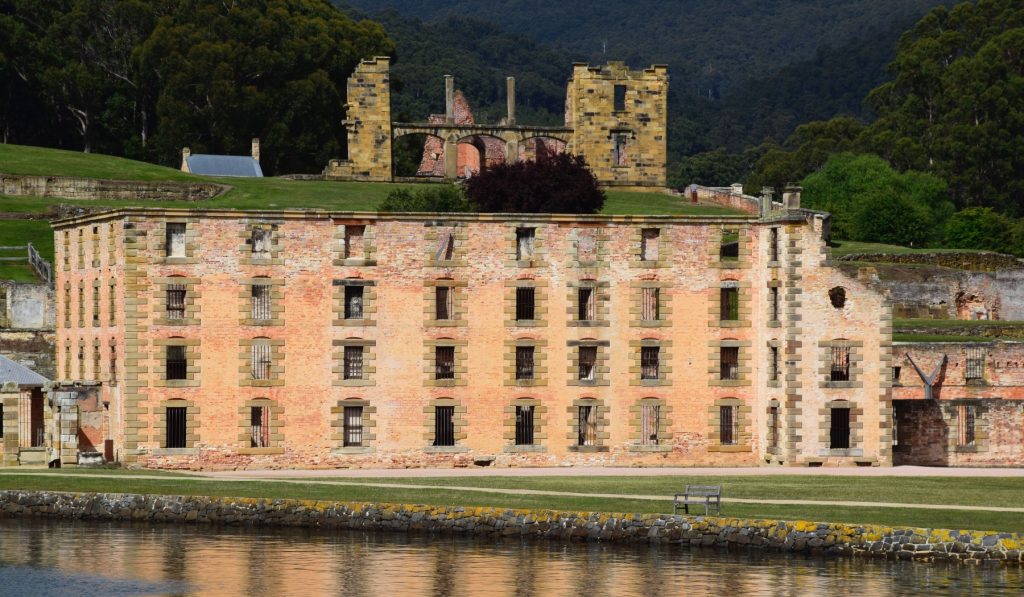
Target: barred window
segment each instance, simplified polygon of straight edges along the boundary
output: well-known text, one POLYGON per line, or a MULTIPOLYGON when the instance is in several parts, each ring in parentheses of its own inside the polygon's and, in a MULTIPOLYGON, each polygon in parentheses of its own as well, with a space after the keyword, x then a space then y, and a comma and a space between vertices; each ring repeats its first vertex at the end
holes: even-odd
POLYGON ((532 258, 534 254, 535 244, 536 228, 521 227, 516 229, 516 250, 517 260, 528 260, 532 258))
POLYGON ((346 225, 344 235, 344 257, 347 259, 357 259, 364 257, 364 248, 365 226, 354 226, 346 225))
POLYGON ((968 347, 967 351, 965 371, 965 379, 969 382, 978 382, 983 380, 984 374, 984 364, 986 353, 984 347, 968 347))
POLYGON ((70 286, 66 285, 64 291, 64 299, 63 303, 65 327, 71 327, 71 311, 72 313, 71 304, 71 293, 70 286))
POLYGON ((775 346, 769 346, 769 381, 778 381, 780 376, 779 348, 775 346))
POLYGON ((720 380, 739 380, 739 347, 720 347, 720 380))
POLYGON ((720 289, 720 319, 724 321, 734 321, 739 319, 739 289, 735 287, 725 287, 720 289))
POLYGON ((185 239, 186 223, 170 223, 166 224, 165 251, 166 257, 185 257, 186 253, 186 243, 185 239))
POLYGON ((167 319, 183 319, 185 316, 185 305, 186 289, 183 284, 168 284, 166 291, 166 315, 167 319))
POLYGON ((533 321, 536 317, 535 292, 535 288, 531 287, 516 287, 516 321, 533 321))
POLYGON ((737 410, 737 406, 719 406, 719 430, 720 444, 727 445, 735 445, 737 442, 738 429, 737 410))
POLYGON ((186 346, 166 346, 165 372, 167 380, 183 380, 187 379, 187 369, 186 346))
POLYGON ((596 379, 596 370, 597 350, 597 346, 580 346, 578 349, 578 380, 591 381, 596 379))
POLYGON ((344 315, 345 319, 364 319, 364 302, 365 288, 362 286, 345 286, 344 295, 344 315))
POLYGON ((271 302, 271 285, 255 284, 251 286, 251 317, 253 320, 264 321, 272 319, 271 302))
POLYGON ((166 407, 166 448, 187 448, 187 407, 166 407))
POLYGON ((110 378, 110 384, 117 384, 117 350, 116 345, 112 342, 110 345, 109 364, 110 378))
POLYGON ((454 288, 447 286, 437 286, 435 289, 435 320, 452 320, 454 313, 454 288))
POLYGON ((644 321, 656 321, 660 320, 660 288, 655 288, 646 287, 641 289, 641 319, 644 321))
POLYGON ((254 258, 271 258, 271 244, 272 230, 269 228, 254 228, 251 232, 251 253, 254 258))
POLYGON ((976 439, 975 434, 976 418, 975 405, 961 404, 957 406, 957 446, 969 446, 974 445, 976 439))
POLYGON ((270 447, 270 406, 253 406, 250 410, 250 425, 251 429, 250 440, 250 447, 259 448, 265 448, 270 447))
POLYGON ((269 342, 265 340, 258 340, 253 343, 251 353, 252 353, 251 366, 252 379, 257 380, 271 380, 272 348, 269 342))
POLYGON ((850 409, 843 407, 830 409, 830 449, 846 449, 850 448, 850 409))
POLYGON ((737 261, 739 257, 739 234, 737 230, 723 230, 720 242, 719 258, 723 261, 737 261))
POLYGON ((435 406, 435 429, 434 446, 455 446, 454 419, 454 406, 435 406))
POLYGON ((595 288, 589 287, 578 288, 578 321, 592 321, 596 320, 596 295, 595 288))
POLYGON ((780 320, 780 295, 778 287, 769 287, 770 314, 770 320, 774 322, 780 320))
POLYGON ((363 406, 345 406, 343 416, 343 447, 359 447, 363 446, 363 406))
POLYGON ((645 228, 641 230, 641 244, 640 259, 643 261, 657 261, 659 257, 660 230, 657 228, 645 228))
POLYGON ((435 379, 442 380, 454 379, 454 372, 455 348, 452 346, 437 346, 435 349, 435 379))
POLYGON ((516 371, 515 375, 517 380, 530 380, 534 379, 534 367, 535 347, 529 346, 520 346, 516 348, 516 371))
POLYGON ((597 407, 593 405, 578 406, 578 440, 577 445, 582 446, 593 446, 597 444, 597 407))
POLYGON ((660 405, 656 404, 652 404, 642 403, 640 415, 641 431, 641 444, 646 445, 658 445, 659 441, 660 409, 660 405))
POLYGON ((779 412, 779 407, 773 406, 769 408, 768 446, 772 448, 777 448, 779 445, 779 433, 780 429, 779 412))
POLYGON ((515 413, 516 415, 516 426, 515 445, 533 445, 535 440, 535 436, 534 432, 535 428, 534 419, 535 407, 531 405, 517 405, 515 413))
POLYGON ((100 289, 97 281, 97 283, 93 286, 92 293, 92 326, 97 328, 100 324, 100 289))
POLYGON ((94 344, 92 352, 93 376, 94 380, 101 380, 101 349, 97 339, 94 344))
POLYGON ((842 346, 833 346, 831 349, 830 381, 835 382, 850 381, 850 348, 842 346))
POLYGON ((362 346, 344 346, 344 353, 343 375, 345 380, 355 380, 364 379, 364 369, 363 365, 364 357, 364 351, 362 346))
POLYGON ((775 262, 779 260, 779 228, 769 228, 769 261, 775 262))
POLYGON ((115 326, 116 324, 117 307, 116 309, 117 302, 116 281, 112 280, 109 284, 108 297, 108 306, 109 326, 115 326))
POLYGON ((641 349, 641 380, 657 380, 659 377, 660 351, 660 347, 652 346, 643 346, 641 349))

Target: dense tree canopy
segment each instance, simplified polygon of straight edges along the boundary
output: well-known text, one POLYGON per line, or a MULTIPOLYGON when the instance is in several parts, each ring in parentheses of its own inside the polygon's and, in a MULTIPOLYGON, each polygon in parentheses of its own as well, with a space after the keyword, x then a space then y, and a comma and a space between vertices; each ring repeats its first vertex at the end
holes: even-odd
POLYGON ((595 178, 582 157, 561 153, 542 160, 504 164, 487 168, 467 182, 466 193, 469 200, 475 204, 479 211, 497 213, 571 213, 588 214, 600 212, 605 200, 604 192, 599 189, 595 178))

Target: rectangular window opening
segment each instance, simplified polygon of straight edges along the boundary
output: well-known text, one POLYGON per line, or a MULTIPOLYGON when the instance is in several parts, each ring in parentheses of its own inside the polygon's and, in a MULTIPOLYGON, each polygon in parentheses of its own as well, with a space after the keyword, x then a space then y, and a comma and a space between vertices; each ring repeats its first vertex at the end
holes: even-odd
POLYGON ((660 352, 660 347, 652 346, 643 346, 641 349, 641 380, 655 380, 659 379, 660 352))
POLYGON ((344 295, 344 315, 345 319, 364 319, 364 302, 365 288, 362 286, 345 286, 344 295))
POLYGON ((850 347, 835 346, 831 348, 830 382, 844 382, 850 380, 850 347))
POLYGON ((597 445, 597 409, 595 405, 578 406, 578 446, 592 446, 597 445))
POLYGON ((516 229, 516 248, 517 260, 531 260, 534 254, 536 229, 532 228, 521 227, 516 229))
POLYGON ((187 380, 187 369, 186 346, 166 346, 166 380, 187 380))
POLYGON ((515 445, 533 445, 535 441, 534 432, 534 417, 535 407, 532 405, 516 405, 516 426, 515 445))
POLYGON ((739 364, 738 360, 739 352, 739 347, 720 347, 720 380, 739 380, 739 364))
POLYGON ((594 321, 597 319, 596 314, 596 289, 591 287, 578 288, 578 321, 594 321))
POLYGON ((737 261, 739 257, 739 232, 736 230, 731 230, 727 229, 722 231, 719 255, 721 261, 737 261))
POLYGON ((658 445, 659 441, 660 411, 660 405, 656 404, 641 404, 641 444, 646 445, 658 445))
POLYGON ((735 445, 737 442, 737 422, 736 412, 738 407, 734 406, 720 406, 719 410, 720 420, 720 426, 719 431, 720 439, 720 443, 724 445, 735 445))
POLYGON ((780 376, 779 348, 775 346, 771 346, 769 349, 769 381, 778 381, 780 376))
POLYGON ((364 350, 362 346, 344 346, 344 353, 343 375, 345 380, 359 380, 364 379, 364 369, 363 365, 364 359, 364 350))
POLYGON ((435 406, 435 436, 433 445, 438 446, 455 446, 454 419, 454 406, 435 406))
POLYGON ((650 288, 646 287, 641 289, 641 319, 648 322, 660 320, 660 288, 650 288))
POLYGON ((518 287, 516 290, 516 321, 532 321, 536 319, 535 288, 531 287, 518 287))
POLYGON ((181 320, 185 318, 185 305, 186 289, 183 284, 168 284, 166 292, 166 315, 167 319, 181 320))
POLYGON ((92 326, 97 328, 100 324, 100 289, 98 285, 93 287, 92 294, 92 326))
POLYGON ((613 111, 624 111, 626 108, 626 95, 627 87, 624 85, 614 85, 613 111))
POLYGON ((779 407, 773 405, 769 410, 769 430, 768 443, 770 448, 777 448, 779 445, 779 407))
POLYGON ((899 366, 893 366, 892 369, 892 381, 893 385, 900 385, 901 367, 899 366))
POLYGON ((780 303, 779 287, 772 287, 769 289, 770 297, 770 321, 777 322, 780 318, 780 303))
POLYGON ((613 166, 628 166, 628 135, 624 134, 615 134, 613 137, 613 166))
POLYGON ((251 428, 250 441, 250 447, 257 448, 265 448, 270 447, 270 406, 253 406, 250 410, 250 424, 251 428))
POLYGON ((344 428, 343 439, 343 443, 344 447, 359 447, 363 446, 363 406, 344 406, 343 421, 344 428))
POLYGON ((830 428, 830 449, 850 449, 850 408, 830 408, 831 419, 830 428))
POLYGON ((448 231, 446 232, 439 232, 438 237, 438 245, 434 257, 436 261, 451 261, 454 257, 454 245, 455 241, 453 232, 448 231))
POLYGON ((582 381, 592 381, 596 379, 596 371, 597 347, 593 346, 580 346, 578 349, 578 379, 582 381))
POLYGON ((187 407, 168 407, 166 410, 166 448, 187 448, 187 407))
POLYGON ((435 349, 435 380, 449 380, 454 379, 454 375, 455 369, 454 365, 455 355, 455 346, 437 346, 435 349))
POLYGON ((960 446, 971 446, 975 444, 976 408, 972 405, 962 404, 957 406, 957 444, 960 446))
POLYGON ((182 223, 168 223, 166 226, 165 251, 165 255, 172 258, 185 257, 186 253, 186 247, 185 236, 186 224, 182 223))
POLYGON ((965 368, 965 379, 969 382, 981 382, 984 378, 984 371, 985 349, 982 347, 968 347, 967 352, 965 368))
POLYGON ((254 228, 251 232, 251 253, 253 258, 258 258, 265 259, 271 257, 271 244, 272 230, 268 228, 254 228))
POLYGON ((349 259, 358 259, 364 257, 364 246, 365 226, 352 226, 346 225, 344 235, 344 258, 349 259))
POLYGON ((535 347, 531 346, 520 346, 516 348, 516 380, 533 380, 535 372, 534 363, 535 351, 535 347))
POLYGON ((437 286, 435 289, 435 320, 450 320, 454 319, 454 288, 447 286, 437 286))
POLYGON ((641 246, 640 257, 642 261, 657 261, 659 257, 660 231, 658 228, 645 228, 641 230, 641 246))
POLYGON ((720 288, 720 319, 724 321, 735 321, 739 319, 739 289, 734 287, 720 288))
POLYGON ((271 379, 271 365, 272 361, 271 354, 271 344, 264 342, 257 342, 252 345, 252 379, 257 380, 267 380, 271 379))
POLYGON ((263 284, 255 284, 251 286, 251 319, 259 321, 267 321, 272 319, 271 300, 271 286, 263 284))
POLYGON ((769 228, 769 261, 776 262, 779 260, 779 232, 778 228, 769 228))

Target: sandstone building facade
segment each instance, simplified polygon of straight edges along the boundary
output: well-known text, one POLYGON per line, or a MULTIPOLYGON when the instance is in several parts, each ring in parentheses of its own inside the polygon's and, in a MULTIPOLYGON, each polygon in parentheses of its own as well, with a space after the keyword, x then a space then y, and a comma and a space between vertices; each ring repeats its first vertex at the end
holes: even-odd
POLYGON ((538 153, 537 146, 561 149, 584 157, 601 185, 622 188, 662 188, 666 186, 668 73, 666 65, 654 65, 644 70, 632 70, 620 61, 597 67, 576 63, 567 86, 565 127, 519 125, 515 117, 515 81, 510 77, 507 81, 508 111, 503 121, 491 124, 475 123, 459 109, 453 77, 445 76, 446 113, 419 123, 400 123, 391 121, 390 58, 380 57, 360 62, 347 84, 346 119, 348 158, 331 161, 324 170, 325 178, 337 180, 394 181, 392 150, 394 139, 411 134, 427 135, 432 167, 418 173, 452 180, 466 176, 468 161, 482 166, 529 158, 538 153))
POLYGON ((95 392, 102 419, 84 433, 89 444, 107 447, 112 460, 158 467, 276 466, 565 465, 887 465, 892 462, 890 312, 884 297, 832 267, 822 236, 828 216, 796 208, 757 215, 726 217, 330 213, 319 211, 257 211, 124 209, 56 222, 58 385, 62 392, 95 392))

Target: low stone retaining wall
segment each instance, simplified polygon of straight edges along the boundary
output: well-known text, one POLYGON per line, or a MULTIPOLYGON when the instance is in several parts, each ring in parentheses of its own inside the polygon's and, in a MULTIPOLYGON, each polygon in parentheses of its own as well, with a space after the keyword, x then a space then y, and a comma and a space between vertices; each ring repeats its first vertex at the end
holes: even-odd
POLYGON ((274 499, 47 492, 7 490, 0 492, 0 511, 4 517, 28 517, 81 520, 205 523, 234 525, 341 528, 348 529, 471 535, 487 537, 514 536, 549 539, 633 543, 676 544, 704 547, 739 547, 814 554, 865 556, 898 559, 958 561, 972 563, 1023 563, 1024 534, 889 527, 879 526, 674 515, 552 511, 475 507, 461 507, 274 499))
POLYGON ((846 261, 903 264, 917 264, 950 268, 954 269, 985 272, 992 272, 1009 269, 1018 269, 1024 267, 1024 261, 1011 255, 988 252, 936 252, 934 253, 916 253, 900 254, 878 253, 860 253, 845 255, 837 259, 841 261, 846 261))
POLYGON ((214 183, 201 182, 145 181, 129 181, 71 177, 0 174, 0 194, 11 196, 27 196, 61 198, 83 200, 110 200, 199 201, 213 198, 228 190, 230 186, 214 183))

